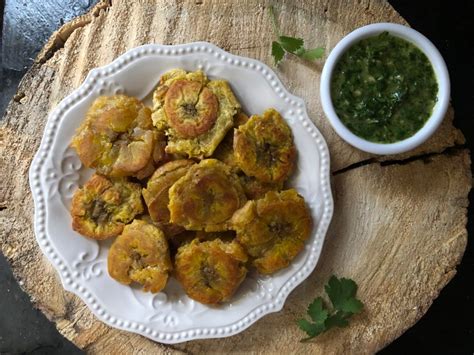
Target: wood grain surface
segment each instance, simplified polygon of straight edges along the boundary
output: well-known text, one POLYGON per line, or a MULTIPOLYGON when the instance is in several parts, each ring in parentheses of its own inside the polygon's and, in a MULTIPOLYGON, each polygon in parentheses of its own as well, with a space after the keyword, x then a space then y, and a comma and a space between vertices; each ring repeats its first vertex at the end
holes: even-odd
MULTIPOLYGON (((130 48, 147 43, 177 44, 201 40, 208 41, 233 53, 258 59, 271 66, 270 45, 274 37, 267 3, 254 0, 238 1, 135 1, 116 0, 101 2, 87 14, 67 23, 53 35, 21 82, 17 94, 8 107, 0 130, 0 248, 10 262, 14 272, 37 307, 56 323, 58 330, 79 347, 91 353, 190 353, 225 352, 286 353, 373 353, 400 335, 421 317, 454 274, 463 254, 467 241, 466 222, 467 197, 472 183, 469 152, 463 148, 464 136, 452 126, 453 112, 451 108, 441 127, 432 138, 416 150, 398 156, 378 157, 356 150, 339 139, 325 119, 319 100, 319 82, 323 61, 312 64, 290 57, 276 70, 287 89, 305 99, 310 116, 327 140, 331 154, 335 212, 319 264, 311 276, 290 295, 282 311, 265 317, 239 335, 223 339, 194 341, 171 346, 155 343, 141 336, 111 328, 97 320, 79 298, 63 289, 56 273, 37 246, 32 227, 33 205, 28 183, 28 169, 41 138, 48 113, 64 97, 81 84, 90 69, 106 64, 130 48), (313 342, 303 344, 298 341, 303 335, 295 323, 314 297, 323 293, 323 285, 333 273, 354 279, 359 285, 359 295, 365 304, 365 312, 353 318, 348 328, 331 330, 313 342)), ((328 53, 343 36, 357 27, 374 22, 407 23, 384 1, 299 0, 275 3, 283 34, 304 37, 308 46, 324 46, 328 53)))

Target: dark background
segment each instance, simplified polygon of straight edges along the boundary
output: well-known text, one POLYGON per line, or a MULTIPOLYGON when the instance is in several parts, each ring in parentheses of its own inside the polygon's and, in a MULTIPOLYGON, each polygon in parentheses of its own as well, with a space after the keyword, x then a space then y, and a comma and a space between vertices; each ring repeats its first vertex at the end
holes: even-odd
MULTIPOLYGON (((474 0, 450 1, 435 0, 427 1, 405 0, 391 0, 391 4, 413 27, 431 39, 441 52, 447 63, 452 81, 452 101, 455 111, 455 125, 462 130, 467 140, 466 144, 472 151, 474 142, 474 89, 474 43, 470 36, 474 22, 474 0)), ((444 288, 427 313, 417 324, 383 350, 381 354, 474 354, 474 248, 472 240, 468 240, 468 245, 462 262, 459 266, 457 274, 449 284, 444 288)), ((0 23, 3 23, 3 50, 0 54, 1 71, 0 76, 0 117, 2 116, 6 105, 15 93, 19 81, 31 64, 36 53, 54 29, 77 14, 83 13, 95 0, 64 0, 60 10, 56 4, 56 11, 63 11, 61 16, 57 16, 53 11, 47 12, 51 16, 48 23, 41 23, 37 26, 30 26, 34 22, 38 4, 43 7, 44 1, 8 0, 6 6, 4 1, 0 0, 0 23), (34 30, 34 40, 22 44, 12 33, 12 26, 24 26, 34 30), (18 22, 5 24, 3 14, 8 7, 8 17, 18 22), (30 20, 16 15, 30 13, 30 20)), ((8 263, 0 252, 0 354, 21 353, 44 354, 83 353, 61 336, 43 314, 32 307, 28 296, 22 291, 13 277, 8 263)), ((471 193, 468 214, 468 230, 471 237, 474 231, 473 193, 471 193)), ((15 35, 20 35, 24 32, 16 30, 15 35)), ((61 1, 48 1, 57 4, 61 1)))

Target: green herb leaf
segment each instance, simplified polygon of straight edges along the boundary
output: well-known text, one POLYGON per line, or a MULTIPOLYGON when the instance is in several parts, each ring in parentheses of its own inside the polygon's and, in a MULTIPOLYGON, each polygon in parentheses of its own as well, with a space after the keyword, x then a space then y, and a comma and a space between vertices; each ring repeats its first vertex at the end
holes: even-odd
POLYGON ((312 323, 303 318, 297 321, 298 326, 308 335, 308 337, 301 340, 303 342, 313 338, 322 333, 326 330, 324 323, 318 324, 312 323))
POLYGON ((326 320, 328 318, 328 314, 327 310, 324 309, 323 300, 321 297, 317 297, 308 307, 307 313, 315 323, 319 324, 323 324, 326 320))
POLYGON ((347 316, 342 312, 336 312, 329 317, 325 323, 327 329, 329 329, 335 327, 346 327, 348 324, 347 318, 351 315, 347 316))
POLYGON ((357 291, 357 287, 356 283, 352 280, 343 278, 339 279, 333 275, 325 287, 326 292, 328 295, 335 309, 345 312, 352 313, 359 313, 362 308, 362 303, 354 298, 357 291))
POLYGON ((355 297, 357 290, 357 286, 355 282, 349 279, 342 278, 340 279, 333 275, 325 287, 325 289, 333 305, 333 310, 326 307, 322 298, 318 297, 308 306, 307 313, 313 322, 303 318, 297 321, 298 326, 309 336, 301 341, 306 341, 313 338, 322 333, 334 327, 346 327, 348 324, 348 320, 352 315, 360 312, 363 307, 362 303, 355 297))
POLYGON ((363 305, 361 301, 355 298, 351 298, 347 300, 344 303, 343 311, 346 312, 354 314, 357 314, 361 312, 363 308, 363 305))
POLYGON ((294 54, 299 50, 303 48, 304 50, 304 40, 300 38, 297 38, 285 36, 280 36, 279 39, 281 46, 287 51, 294 54))
POLYGON ((300 58, 311 61, 322 58, 322 57, 324 54, 324 48, 320 47, 318 48, 311 49, 309 50, 305 50, 298 53, 296 53, 300 58))
POLYGON ((279 63, 283 58, 285 53, 283 48, 282 47, 279 42, 273 41, 272 44, 272 55, 274 59, 275 63, 275 65, 278 65, 279 63))

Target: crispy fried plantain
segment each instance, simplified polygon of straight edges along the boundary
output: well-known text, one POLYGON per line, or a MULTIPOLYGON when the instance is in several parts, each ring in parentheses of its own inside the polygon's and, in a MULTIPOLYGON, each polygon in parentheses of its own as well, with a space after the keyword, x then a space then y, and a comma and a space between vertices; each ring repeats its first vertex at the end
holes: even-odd
POLYGON ((132 224, 125 226, 122 234, 116 238, 109 251, 108 258, 108 271, 110 276, 119 282, 128 285, 135 281, 143 286, 143 290, 156 293, 162 290, 166 285, 169 274, 172 268, 167 241, 162 231, 157 227, 144 221, 138 220, 134 220, 132 224))
POLYGON ((165 138, 153 127, 150 109, 144 106, 138 99, 122 95, 98 97, 87 111, 86 119, 78 129, 70 145, 75 149, 81 160, 86 167, 93 168, 103 175, 115 177, 132 176, 145 177, 146 173, 153 173, 149 166, 155 159, 159 159, 162 154, 156 146, 162 147, 161 141, 165 138))
POLYGON ((252 263, 261 274, 270 274, 288 266, 291 262, 304 247, 305 242, 310 236, 312 225, 311 214, 302 197, 293 188, 278 193, 274 191, 268 192, 264 198, 254 201, 248 201, 245 206, 236 212, 232 219, 232 228, 237 232, 237 240, 245 249, 252 259, 252 263))
POLYGON ((169 195, 170 201, 168 206, 170 213, 170 222, 180 225, 189 230, 222 231, 227 229, 227 224, 235 211, 244 205, 246 199, 245 194, 238 178, 226 164, 214 159, 206 159, 195 165, 191 166, 185 176, 181 177, 169 190, 169 195))
POLYGON ((72 199, 71 209, 72 223, 72 228, 76 231, 84 235, 94 239, 101 240, 119 235, 122 231, 125 225, 131 221, 138 214, 143 213, 143 208, 140 192, 141 188, 139 184, 129 182, 124 178, 120 178, 110 179, 100 175, 93 175, 91 178, 83 187, 76 191, 72 199))
POLYGON ((187 73, 181 69, 176 69, 168 72, 163 75, 153 95, 153 111, 152 118, 155 125, 159 130, 166 131, 169 138, 166 153, 177 154, 183 154, 189 157, 205 158, 211 155, 233 124, 233 117, 241 107, 227 82, 222 80, 209 80, 202 71, 191 72, 187 73))
POLYGON ((234 132, 234 153, 236 161, 238 165, 246 175, 254 177, 263 182, 271 183, 274 182, 284 182, 292 172, 295 166, 296 150, 290 128, 278 112, 273 109, 267 109, 262 116, 255 115, 250 117, 247 123, 237 128, 234 132))
POLYGON ((179 248, 175 260, 175 269, 177 278, 181 283, 187 295, 192 298, 202 303, 209 304, 216 304, 227 301, 230 299, 246 276, 247 271, 245 264, 247 260, 247 256, 243 248, 237 242, 223 242, 220 238, 202 242, 195 238, 191 243, 185 244, 179 248))

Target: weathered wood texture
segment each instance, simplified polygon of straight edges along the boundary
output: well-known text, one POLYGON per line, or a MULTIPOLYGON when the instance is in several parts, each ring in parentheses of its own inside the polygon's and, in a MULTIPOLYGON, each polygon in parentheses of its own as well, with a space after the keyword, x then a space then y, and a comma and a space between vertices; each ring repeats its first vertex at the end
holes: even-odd
MULTIPOLYGON (((381 159, 354 149, 340 140, 325 120, 319 101, 319 79, 323 62, 310 64, 289 57, 276 71, 289 90, 305 99, 310 116, 326 138, 330 149, 335 197, 335 213, 318 267, 309 278, 291 294, 281 312, 267 316, 239 335, 225 339, 198 341, 172 346, 154 343, 140 336, 110 328, 98 321, 76 296, 64 291, 54 270, 41 253, 35 241, 32 228, 33 206, 27 178, 28 168, 40 141, 48 112, 65 96, 80 84, 89 70, 107 63, 130 48, 146 43, 178 44, 199 40, 210 41, 230 52, 259 59, 271 65, 270 46, 273 34, 266 3, 255 1, 135 1, 115 0, 101 3, 87 14, 65 25, 55 33, 21 83, 16 96, 9 106, 0 131, 0 197, 1 249, 11 263, 14 272, 37 307, 55 322, 59 331, 78 346, 92 353, 202 352, 323 353, 369 353, 381 348, 400 335, 423 315, 440 291, 453 276, 466 246, 466 210, 471 182, 469 152, 461 147, 465 137, 452 124, 453 113, 451 109, 442 126, 432 138, 418 149, 400 156, 386 157, 388 164, 380 164, 381 159), (323 293, 323 284, 334 273, 355 279, 360 286, 360 297, 366 305, 365 312, 354 318, 349 328, 332 330, 313 343, 302 344, 298 342, 302 335, 294 321, 315 296, 323 293)), ((303 36, 309 46, 324 45, 329 51, 343 35, 362 25, 382 21, 406 23, 385 1, 297 1, 275 3, 283 34, 303 36)))

